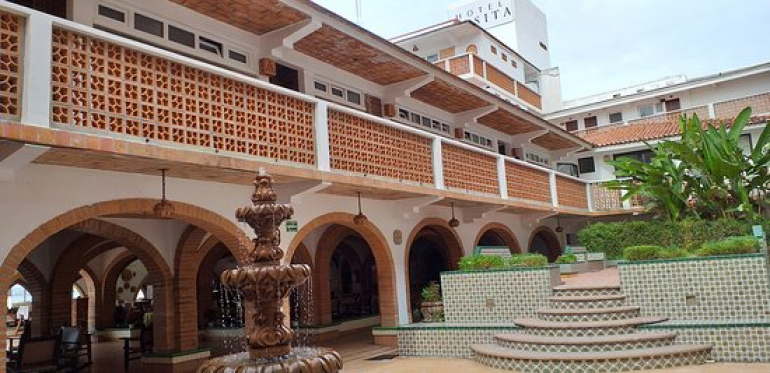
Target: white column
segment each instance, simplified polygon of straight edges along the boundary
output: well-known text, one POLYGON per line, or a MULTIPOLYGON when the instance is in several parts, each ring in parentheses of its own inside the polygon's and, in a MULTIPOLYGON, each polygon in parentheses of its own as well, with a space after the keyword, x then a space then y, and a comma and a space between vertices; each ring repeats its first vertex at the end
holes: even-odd
POLYGON ((316 160, 317 168, 322 171, 331 171, 330 152, 328 121, 328 104, 324 101, 318 101, 316 104, 314 114, 315 139, 316 149, 316 160))
POLYGON ((51 17, 32 12, 26 20, 23 55, 21 103, 21 122, 30 125, 50 127, 51 111, 52 33, 52 22, 51 17))
POLYGON ((550 193, 551 191, 552 204, 555 208, 559 206, 556 182, 556 176, 555 171, 550 171, 549 173, 550 193))
POLYGON ((508 192, 507 179, 505 159, 502 155, 497 155, 497 172, 499 188, 500 196, 503 199, 508 199, 508 192))
POLYGON ((592 190, 593 184, 589 182, 585 184, 586 192, 587 204, 587 208, 589 212, 593 212, 594 211, 593 200, 593 195, 592 190))
POLYGON ((715 107, 714 103, 712 102, 707 105, 709 118, 711 119, 715 119, 716 118, 715 107))
POLYGON ((435 189, 445 189, 444 181, 443 168, 443 161, 442 142, 440 137, 437 136, 433 138, 432 151, 432 158, 434 182, 435 189))

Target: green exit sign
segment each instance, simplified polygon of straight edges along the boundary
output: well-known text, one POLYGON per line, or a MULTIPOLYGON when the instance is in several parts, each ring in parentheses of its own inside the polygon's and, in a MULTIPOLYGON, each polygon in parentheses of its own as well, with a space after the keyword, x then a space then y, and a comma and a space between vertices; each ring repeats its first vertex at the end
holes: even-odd
POLYGON ((287 221, 286 222, 286 231, 289 232, 297 232, 298 230, 298 225, 297 221, 293 220, 289 220, 287 221))

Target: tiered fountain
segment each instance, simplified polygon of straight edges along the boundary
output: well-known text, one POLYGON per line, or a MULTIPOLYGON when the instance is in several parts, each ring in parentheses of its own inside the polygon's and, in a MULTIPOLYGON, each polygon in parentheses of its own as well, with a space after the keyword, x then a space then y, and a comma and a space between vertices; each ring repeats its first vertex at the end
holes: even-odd
POLYGON ((285 253, 279 248, 280 232, 278 228, 283 221, 291 217, 294 211, 290 204, 276 204, 277 197, 273 187, 273 178, 261 169, 254 182, 255 190, 252 196, 252 205, 237 209, 236 219, 247 224, 255 230, 254 249, 248 253, 249 266, 223 272, 221 282, 224 286, 241 291, 248 319, 246 324, 248 351, 212 359, 199 368, 198 373, 334 373, 342 369, 342 360, 339 354, 333 350, 320 348, 292 348, 293 331, 286 325, 282 309, 283 299, 289 295, 290 291, 306 282, 311 274, 309 266, 302 264, 279 264, 285 253))

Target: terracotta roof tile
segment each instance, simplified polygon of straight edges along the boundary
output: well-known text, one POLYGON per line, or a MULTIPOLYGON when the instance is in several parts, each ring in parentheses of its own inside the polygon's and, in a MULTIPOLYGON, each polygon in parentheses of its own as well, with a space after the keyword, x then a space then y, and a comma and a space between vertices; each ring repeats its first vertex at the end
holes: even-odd
MULTIPOLYGON (((680 133, 677 121, 651 121, 649 122, 640 122, 629 124, 612 125, 574 132, 579 137, 600 147, 646 141, 678 136, 680 133)), ((732 123, 727 119, 702 120, 704 127, 710 124, 717 126, 726 125, 729 127, 732 123)), ((755 116, 750 119, 750 124, 757 124, 770 121, 770 116, 755 116)))

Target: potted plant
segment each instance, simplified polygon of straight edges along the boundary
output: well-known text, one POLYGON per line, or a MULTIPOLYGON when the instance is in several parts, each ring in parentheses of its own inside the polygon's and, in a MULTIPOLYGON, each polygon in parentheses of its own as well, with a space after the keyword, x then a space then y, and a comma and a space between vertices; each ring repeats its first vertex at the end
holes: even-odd
POLYGON ((420 309, 423 316, 423 322, 443 322, 444 311, 440 286, 437 282, 433 281, 428 284, 421 292, 421 305, 420 309))

